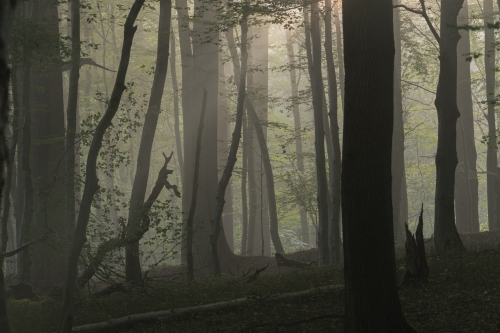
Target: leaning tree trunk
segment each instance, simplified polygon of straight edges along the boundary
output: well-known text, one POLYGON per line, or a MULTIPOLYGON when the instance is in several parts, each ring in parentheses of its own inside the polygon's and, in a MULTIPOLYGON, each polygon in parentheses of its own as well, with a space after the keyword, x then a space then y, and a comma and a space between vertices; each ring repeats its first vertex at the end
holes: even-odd
POLYGON ((132 45, 134 35, 137 29, 134 23, 144 3, 144 0, 136 0, 131 8, 124 25, 124 37, 121 57, 114 88, 108 105, 106 111, 97 125, 87 157, 85 183, 79 212, 67 265, 67 271, 65 279, 63 302, 59 333, 70 333, 72 329, 74 318, 74 300, 75 284, 78 272, 78 261, 83 247, 87 240, 86 233, 93 199, 96 193, 99 189, 99 185, 97 175, 97 159, 101 148, 104 135, 111 123, 118 110, 122 95, 126 88, 125 83, 130 57, 130 52, 132 45))
POLYGON ((237 158, 237 154, 241 136, 244 108, 244 104, 246 92, 246 81, 248 54, 247 51, 247 37, 248 29, 246 16, 241 23, 241 64, 240 81, 238 87, 238 94, 235 125, 228 157, 227 162, 218 186, 217 197, 217 204, 212 221, 212 229, 211 242, 212 258, 214 265, 214 270, 215 276, 221 275, 221 267, 218 249, 218 245, 219 235, 222 230, 221 225, 222 213, 224 208, 226 187, 228 186, 237 158))
MULTIPOLYGON (((256 112, 252 102, 248 95, 245 100, 245 106, 247 110, 247 113, 253 125, 258 141, 265 173, 267 190, 269 205, 270 227, 271 240, 275 248, 275 251, 279 253, 285 253, 279 235, 279 229, 276 205, 276 197, 274 183, 274 177, 267 144, 260 120, 256 112)), ((240 75, 240 70, 239 57, 237 53, 233 34, 229 30, 226 34, 226 38, 228 42, 228 47, 230 51, 233 64, 234 76, 239 79, 240 75)), ((239 81, 235 81, 235 82, 239 90, 239 81)))
POLYGON ((320 264, 329 264, 328 231, 328 185, 326 171, 325 150, 324 143, 325 137, 323 120, 323 102, 324 94, 323 81, 321 67, 321 60, 322 54, 321 50, 320 19, 319 5, 316 3, 311 4, 311 24, 312 60, 310 63, 311 83, 313 98, 315 133, 316 168, 317 180, 317 185, 318 223, 319 227, 318 240, 319 260, 320 264))
POLYGON ((454 200, 455 172, 458 161, 456 147, 456 130, 457 120, 460 115, 457 105, 457 46, 460 36, 457 27, 457 17, 464 0, 442 0, 440 32, 440 71, 435 103, 438 117, 438 139, 436 157, 436 180, 434 236, 436 251, 444 251, 452 249, 462 249, 463 246, 456 228, 455 221, 454 200))
MULTIPOLYGON (((160 0, 160 7, 156 67, 148 108, 146 115, 138 154, 136 172, 131 193, 127 229, 127 235, 135 234, 140 227, 142 219, 141 214, 148 182, 152 148, 159 116, 168 67, 169 45, 170 40, 171 4, 171 0, 160 0)), ((126 270, 126 278, 131 281, 139 283, 142 282, 141 266, 139 258, 139 242, 126 246, 125 256, 126 270)))
POLYGON ((332 9, 331 0, 326 0, 325 5, 326 9, 325 18, 325 49, 327 65, 329 92, 328 91, 330 111, 329 114, 330 122, 330 126, 333 148, 333 181, 331 181, 332 186, 330 191, 332 196, 332 216, 329 228, 330 250, 330 260, 332 263, 341 261, 340 253, 341 245, 340 227, 341 223, 340 219, 341 209, 341 157, 339 131, 338 114, 337 80, 333 56, 332 33, 332 9))
POLYGON ((342 210, 345 276, 345 332, 417 332, 407 322, 402 311, 397 289, 393 226, 392 222, 391 163, 394 100, 393 81, 394 59, 393 14, 392 1, 352 0, 343 0, 343 13, 346 79, 345 84, 345 102, 342 171, 342 210))
POLYGON ((71 0, 71 38, 72 42, 71 67, 69 82, 69 88, 67 110, 66 119, 67 121, 65 143, 65 164, 66 169, 65 190, 65 218, 68 224, 66 231, 66 239, 70 238, 74 231, 73 227, 76 218, 75 203, 75 156, 76 152, 75 145, 75 141, 77 126, 77 118, 78 96, 80 69, 80 0, 71 0))
MULTIPOLYGON (((298 82, 296 66, 297 66, 290 31, 286 29, 287 50, 289 65, 290 78, 292 95, 292 105, 294 121, 295 144, 297 159, 297 168, 300 174, 304 172, 304 164, 303 151, 301 127, 301 122, 299 105, 298 82)), ((304 206, 299 206, 301 233, 301 241, 307 244, 309 243, 309 234, 307 218, 307 214, 304 206)))
POLYGON ((499 175, 497 173, 497 151, 496 134, 495 95, 495 39, 494 30, 490 25, 494 24, 493 7, 493 0, 484 0, 484 7, 485 44, 485 54, 484 59, 485 63, 486 85, 486 96, 488 113, 487 114, 488 127, 487 166, 487 190, 488 212, 488 226, 490 231, 496 230, 499 226, 497 218, 499 208, 496 204, 497 201, 495 187, 496 181, 499 175))

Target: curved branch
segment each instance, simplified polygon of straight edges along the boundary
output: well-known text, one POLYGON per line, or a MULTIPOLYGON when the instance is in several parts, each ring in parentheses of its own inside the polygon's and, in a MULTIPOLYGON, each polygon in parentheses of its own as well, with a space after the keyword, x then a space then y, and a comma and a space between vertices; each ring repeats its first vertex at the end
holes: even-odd
POLYGON ((425 4, 425 0, 419 0, 420 3, 422 7, 422 11, 415 9, 411 8, 404 5, 394 5, 393 8, 402 8, 413 13, 420 15, 424 18, 432 33, 439 45, 440 41, 440 37, 433 25, 426 11, 425 4))

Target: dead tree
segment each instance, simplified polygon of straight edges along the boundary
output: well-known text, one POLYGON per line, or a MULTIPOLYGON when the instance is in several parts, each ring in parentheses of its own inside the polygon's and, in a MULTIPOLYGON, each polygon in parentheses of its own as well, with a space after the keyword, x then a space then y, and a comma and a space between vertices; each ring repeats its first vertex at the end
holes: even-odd
POLYGON ((423 203, 422 206, 416 231, 414 235, 412 235, 408 228, 408 226, 405 222, 406 238, 406 259, 407 267, 403 277, 402 285, 408 284, 411 281, 427 281, 429 276, 429 270, 427 265, 424 240, 423 235, 423 203))

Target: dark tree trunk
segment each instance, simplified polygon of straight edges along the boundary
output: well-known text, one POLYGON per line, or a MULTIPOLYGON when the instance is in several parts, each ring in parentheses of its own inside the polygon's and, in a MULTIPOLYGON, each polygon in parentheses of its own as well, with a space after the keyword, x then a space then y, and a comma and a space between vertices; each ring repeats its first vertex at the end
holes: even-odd
POLYGON ((442 0, 441 7, 440 42, 440 71, 435 103, 438 116, 438 139, 436 157, 436 180, 434 236, 436 251, 444 251, 452 249, 462 249, 463 246, 455 225, 454 194, 455 180, 455 172, 458 161, 456 147, 456 132, 457 120, 460 115, 457 105, 457 46, 460 36, 457 27, 457 17, 464 0, 442 0))
POLYGON ((67 123, 66 129, 65 152, 66 175, 65 180, 65 219, 68 225, 66 229, 66 238, 69 240, 74 231, 74 224, 76 220, 75 201, 75 156, 77 152, 75 148, 75 140, 77 127, 78 97, 80 67, 80 0, 71 0, 71 37, 72 43, 71 66, 69 85, 68 101, 66 117, 67 123))
MULTIPOLYGON (((303 149, 301 128, 302 130, 301 122, 298 95, 298 82, 296 66, 297 66, 290 31, 286 29, 287 51, 289 63, 289 67, 292 96, 292 103, 294 122, 295 145, 297 157, 297 168, 300 174, 304 172, 304 166, 303 149)), ((301 206, 299 207, 301 231, 301 241, 307 244, 309 243, 309 234, 307 218, 305 207, 301 206)))
POLYGON ((342 209, 345 276, 345 332, 416 332, 407 322, 402 312, 397 289, 393 226, 392 221, 391 169, 391 159, 394 106, 393 76, 394 64, 393 9, 391 0, 374 2, 370 0, 343 0, 344 51, 346 76, 345 87, 345 103, 342 172, 342 209))
MULTIPOLYGON (((471 54, 469 30, 459 30, 461 37, 457 47, 458 58, 457 59, 457 102, 460 113, 460 117, 457 126, 457 152, 459 165, 455 175, 455 187, 456 223, 459 233, 479 231, 478 190, 477 167, 476 169, 477 157, 475 143, 472 93, 471 82, 470 61, 465 60, 471 54)), ((469 23, 467 1, 465 1, 458 17, 458 25, 465 25, 469 23)))
POLYGON ((130 57, 130 52, 134 35, 137 28, 134 24, 137 17, 144 3, 144 0, 136 0, 132 6, 129 14, 124 25, 124 37, 121 57, 114 88, 106 111, 97 125, 87 157, 85 182, 84 189, 74 235, 72 241, 72 246, 70 251, 65 279, 63 302, 59 333, 70 333, 72 329, 74 318, 74 298, 75 284, 78 272, 78 261, 83 247, 87 240, 86 235, 87 227, 90 215, 91 205, 96 192, 100 189, 97 176, 97 159, 101 148, 104 135, 111 123, 118 110, 122 95, 126 88, 125 83, 130 57))
MULTIPOLYGON (((135 176, 131 194, 127 228, 127 235, 135 234, 140 227, 142 218, 141 214, 146 192, 148 182, 151 156, 151 152, 153 144, 160 111, 164 88, 168 67, 169 45, 170 40, 171 4, 171 0, 160 0, 160 8, 156 65, 155 74, 150 96, 149 105, 144 124, 141 139, 137 160, 137 164, 135 176)), ((142 282, 141 266, 139 258, 139 242, 126 246, 126 278, 131 281, 139 283, 142 282)))
POLYGON ((490 231, 496 230, 499 226, 497 218, 499 208, 496 204, 497 201, 495 188, 496 180, 499 176, 497 172, 497 154, 498 152, 496 140, 496 135, 495 94, 495 40, 494 29, 488 26, 494 23, 493 8, 493 0, 484 0, 484 10, 485 42, 485 54, 484 59, 485 63, 486 85, 487 112, 488 130, 487 163, 487 190, 488 212, 488 226, 490 231))
MULTIPOLYGON (((407 193, 402 188, 406 176, 405 174, 404 143, 405 138, 403 116, 403 111, 401 81, 401 33, 399 8, 395 8, 393 13, 395 48, 394 86, 394 123, 392 147, 392 192, 393 216, 394 236, 396 240, 402 240, 404 237, 404 223, 408 223, 407 218, 409 217, 402 214, 401 206, 404 199, 403 195, 407 193)), ((400 0, 394 0, 394 5, 398 4, 400 0)))
POLYGON ((329 91, 328 91, 330 111, 329 114, 333 151, 333 162, 331 166, 333 168, 331 186, 330 192, 332 197, 332 217, 330 221, 329 234, 330 261, 333 263, 341 261, 340 251, 342 244, 341 245, 340 227, 341 223, 340 219, 341 209, 341 157, 339 131, 338 116, 338 101, 337 80, 333 56, 332 33, 332 9, 331 0, 326 0, 325 5, 326 9, 325 18, 325 49, 327 65, 329 91))
POLYGON ((322 50, 321 49, 320 20, 319 4, 314 2, 311 6, 311 28, 312 54, 312 60, 310 63, 311 84, 312 88, 314 114, 315 136, 316 169, 318 190, 317 194, 318 214, 318 224, 319 228, 318 237, 318 247, 320 264, 329 264, 328 231, 329 220, 328 219, 328 184, 327 180, 324 141, 325 140, 323 110, 324 105, 323 101, 324 95, 324 91, 321 67, 322 50))
POLYGON ((244 108, 244 104, 246 92, 246 81, 248 54, 247 51, 247 36, 248 30, 246 18, 245 16, 241 23, 241 64, 240 81, 238 87, 238 96, 236 114, 236 120, 226 166, 225 166, 222 177, 219 182, 217 194, 217 204, 212 221, 212 231, 211 240, 212 258, 214 265, 214 270, 215 276, 221 275, 221 264, 218 251, 218 244, 219 236, 222 230, 221 225, 222 214, 224 208, 226 187, 229 183, 237 158, 237 154, 241 136, 244 108))

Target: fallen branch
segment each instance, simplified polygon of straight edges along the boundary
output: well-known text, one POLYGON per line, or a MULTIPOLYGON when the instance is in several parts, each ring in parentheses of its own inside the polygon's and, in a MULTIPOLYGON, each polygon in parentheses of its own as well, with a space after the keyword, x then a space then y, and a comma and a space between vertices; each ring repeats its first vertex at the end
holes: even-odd
POLYGON ((252 296, 221 302, 197 306, 161 311, 130 315, 125 317, 111 319, 105 322, 97 323, 75 327, 73 328, 72 332, 91 332, 101 330, 108 330, 115 327, 143 322, 159 321, 163 321, 178 317, 187 314, 197 313, 205 311, 211 311, 224 309, 233 307, 238 305, 267 300, 280 300, 310 295, 319 294, 323 292, 336 291, 344 290, 344 285, 330 285, 326 286, 302 291, 276 295, 272 296, 252 296))
POLYGON ((260 269, 256 269, 256 271, 251 275, 247 278, 246 283, 250 283, 255 281, 260 273, 266 269, 269 265, 269 262, 266 266, 260 269))
POLYGON ((304 268, 309 266, 312 264, 307 264, 300 262, 292 260, 285 258, 282 254, 278 253, 276 253, 275 256, 277 263, 278 266, 293 267, 300 268, 304 268))

